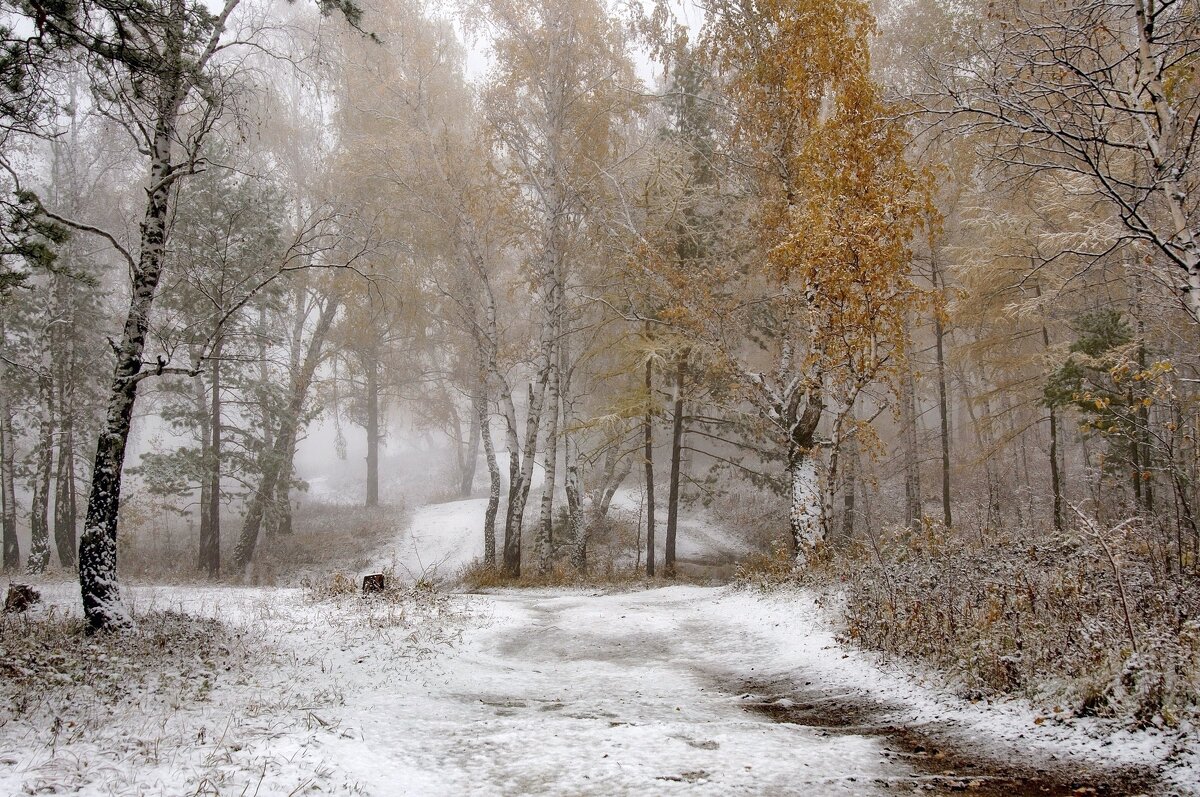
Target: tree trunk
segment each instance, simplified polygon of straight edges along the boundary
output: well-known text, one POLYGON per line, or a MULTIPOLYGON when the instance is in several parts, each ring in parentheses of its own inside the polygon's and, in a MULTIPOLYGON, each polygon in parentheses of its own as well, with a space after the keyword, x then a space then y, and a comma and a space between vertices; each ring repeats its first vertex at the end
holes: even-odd
POLYGON ((503 562, 505 574, 511 577, 520 577, 520 529, 519 518, 514 527, 514 508, 520 500, 522 484, 521 450, 517 428, 515 405, 509 387, 504 383, 501 398, 505 411, 506 433, 506 444, 508 448, 509 472, 509 487, 507 500, 503 549, 503 562))
POLYGON ((211 395, 207 428, 209 439, 205 461, 206 474, 204 478, 207 488, 201 499, 207 501, 205 512, 207 523, 202 522, 199 550, 199 566, 211 579, 220 575, 220 522, 222 445, 221 355, 224 342, 219 338, 213 347, 211 395))
POLYGON ((207 466, 212 438, 211 427, 211 414, 210 395, 203 379, 198 376, 194 382, 195 394, 194 398, 199 427, 200 451, 201 455, 199 513, 199 543, 197 547, 197 570, 204 570, 204 564, 201 552, 205 541, 211 533, 211 493, 212 485, 207 466))
POLYGON ((96 630, 128 625, 129 619, 120 599, 117 566, 117 527, 124 460, 132 419, 152 305, 161 275, 166 242, 171 188, 175 174, 171 159, 179 108, 187 92, 182 54, 185 21, 181 2, 172 2, 172 12, 166 27, 167 69, 162 79, 150 156, 147 202, 142 223, 138 260, 132 274, 130 303, 116 355, 105 421, 97 442, 88 505, 79 547, 80 589, 85 618, 90 628, 96 630))
POLYGON ((296 374, 289 403, 281 420, 281 425, 275 438, 275 447, 265 456, 259 488, 252 494, 246 509, 239 540, 234 553, 234 566, 238 570, 246 573, 253 559, 264 517, 269 503, 275 501, 281 478, 290 479, 296 437, 304 403, 321 357, 324 342, 338 310, 339 298, 330 297, 321 311, 316 327, 313 331, 303 363, 296 374))
MULTIPOLYGON (((547 389, 548 367, 542 371, 536 392, 532 383, 528 388, 525 438, 523 450, 518 454, 510 453, 510 472, 516 467, 516 475, 510 486, 509 504, 507 508, 504 547, 504 570, 506 575, 515 578, 520 578, 523 519, 524 511, 528 498, 543 404, 547 389)), ((517 445, 516 434, 512 434, 512 445, 517 445)), ((515 414, 510 423, 515 425, 515 414)))
MULTIPOLYGON (((1179 286, 1181 302, 1194 321, 1200 322, 1200 249, 1188 211, 1188 190, 1181 181, 1183 171, 1170 156, 1178 144, 1181 131, 1177 110, 1162 76, 1172 74, 1164 55, 1154 52, 1154 41, 1160 13, 1164 10, 1142 0, 1134 0, 1138 45, 1135 67, 1137 75, 1128 107, 1137 110, 1136 117, 1143 131, 1147 154, 1151 155, 1154 167, 1153 183, 1160 191, 1162 201, 1171 217, 1173 233, 1168 240, 1170 245, 1161 248, 1174 254, 1185 273, 1179 286)), ((1185 124, 1182 129, 1184 136, 1194 135, 1194 127, 1185 124)))
POLYGON ((646 499, 646 542, 647 546, 646 573, 648 577, 655 577, 655 506, 654 483, 653 442, 653 357, 647 356, 645 367, 644 384, 646 396, 646 404, 644 420, 644 467, 646 499))
POLYGON ((788 450, 788 471, 790 479, 790 503, 789 522, 794 553, 798 563, 803 564, 814 546, 821 541, 824 527, 824 516, 821 481, 816 458, 812 449, 802 447, 793 443, 788 450))
POLYGON ((36 464, 34 473, 30 517, 31 543, 26 569, 29 574, 40 574, 46 570, 51 556, 50 541, 49 500, 54 442, 53 401, 53 389, 49 372, 43 371, 37 375, 39 415, 36 464))
POLYGON ((73 422, 73 403, 70 389, 67 383, 67 368, 60 369, 59 390, 59 417, 58 454, 55 478, 54 519, 54 538, 60 564, 63 568, 74 569, 76 562, 76 545, 77 499, 75 485, 74 433, 73 422))
POLYGON ((900 396, 903 430, 902 435, 904 459, 904 474, 906 523, 910 529, 919 529, 923 521, 923 505, 920 480, 920 458, 915 383, 911 363, 904 363, 900 379, 900 396))
MULTIPOLYGON (((1048 403, 1049 419, 1049 460, 1051 480, 1053 515, 1053 527, 1059 531, 1063 530, 1066 519, 1061 475, 1059 464, 1059 433, 1057 413, 1055 405, 1048 403)), ((1041 336, 1044 350, 1050 352, 1050 340, 1047 326, 1044 322, 1041 326, 1041 336)), ((1040 285, 1035 282, 1034 287, 1036 299, 1041 297, 1040 285)))
POLYGON ((501 489, 501 473, 498 463, 490 426, 486 391, 482 386, 474 396, 476 416, 485 455, 489 476, 489 496, 484 519, 484 561, 487 566, 496 567, 496 543, 495 522, 498 511, 501 489))
POLYGON ((846 464, 843 479, 843 489, 842 539, 844 543, 849 543, 854 537, 856 527, 857 515, 856 500, 860 466, 860 454, 857 435, 853 435, 844 445, 844 453, 846 464))
POLYGON ((674 578, 676 574, 676 543, 678 523, 681 465, 684 431, 684 382, 686 374, 687 354, 682 352, 677 358, 673 402, 673 417, 667 525, 665 543, 664 571, 667 578, 674 578))
POLYGON ((588 525, 585 513, 584 467, 579 446, 574 434, 568 432, 564 437, 564 443, 566 462, 566 479, 565 488, 570 529, 571 565, 574 570, 581 574, 586 572, 588 525))
POLYGON ((380 439, 378 358, 373 350, 366 357, 366 433, 367 438, 366 467, 366 507, 377 507, 379 502, 379 445, 380 439))
MULTIPOLYGON (((481 440, 481 424, 478 412, 473 412, 471 416, 466 452, 461 464, 459 494, 462 499, 470 498, 473 492, 481 440)), ((477 404, 479 400, 478 395, 472 395, 472 405, 477 404)))
POLYGON ((4 390, 0 390, 0 528, 3 534, 3 570, 10 573, 17 571, 21 565, 21 557, 17 532, 17 519, 14 476, 15 458, 11 410, 4 390))
POLYGON ((576 368, 571 363, 568 342, 563 340, 560 349, 560 371, 563 383, 561 388, 562 402, 565 475, 565 487, 570 533, 569 542, 571 567, 578 573, 582 574, 586 572, 587 549, 589 526, 585 511, 585 464, 578 438, 580 426, 577 410, 578 405, 570 384, 576 368))
MULTIPOLYGON (((1143 488, 1143 509, 1148 516, 1153 516, 1155 509, 1154 503, 1153 462, 1149 408, 1143 404, 1137 408, 1137 425, 1135 453, 1140 451, 1140 459, 1137 466, 1139 479, 1143 488)), ((1145 325, 1142 317, 1141 282, 1140 272, 1135 280, 1136 301, 1135 308, 1136 331, 1138 342, 1137 358, 1139 370, 1145 372, 1147 363, 1145 342, 1145 325)))
POLYGON ((77 506, 75 490, 74 430, 73 371, 75 357, 71 346, 69 332, 75 327, 71 309, 65 297, 64 277, 56 275, 53 282, 55 316, 67 323, 54 323, 50 332, 54 398, 57 408, 56 466, 54 476, 54 496, 53 535, 60 565, 65 569, 74 569, 76 562, 76 532, 77 506))
POLYGON ((281 469, 276 482, 276 492, 271 515, 272 519, 271 536, 286 536, 292 534, 294 526, 290 496, 294 474, 294 459, 296 447, 296 441, 294 437, 281 456, 281 469))
POLYGON ((934 326, 938 382, 939 426, 941 457, 941 492, 944 524, 948 528, 952 527, 951 488, 951 475, 949 409, 944 346, 946 333, 940 316, 935 315, 934 326))
POLYGON ((634 457, 625 458, 619 472, 617 468, 617 461, 619 453, 615 444, 611 450, 612 461, 606 467, 606 473, 605 480, 595 512, 597 518, 606 518, 610 509, 612 500, 620 486, 632 471, 634 463, 634 457))
POLYGON ((546 574, 551 570, 553 551, 553 507, 557 476, 559 421, 561 398, 561 371, 556 353, 551 355, 551 371, 548 381, 548 394, 545 409, 547 424, 543 459, 544 467, 544 480, 540 504, 540 514, 535 547, 539 574, 546 574))

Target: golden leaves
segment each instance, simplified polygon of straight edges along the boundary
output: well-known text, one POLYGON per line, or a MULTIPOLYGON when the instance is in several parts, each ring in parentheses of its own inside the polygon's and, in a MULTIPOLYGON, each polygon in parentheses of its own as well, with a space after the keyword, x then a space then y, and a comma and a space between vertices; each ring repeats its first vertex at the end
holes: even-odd
POLYGON ((870 379, 903 356, 907 335, 905 317, 913 308, 933 306, 932 296, 910 281, 910 243, 917 230, 935 218, 930 173, 915 170, 904 157, 908 134, 881 98, 870 76, 869 35, 875 24, 867 3, 856 0, 759 0, 721 5, 705 35, 711 58, 728 74, 742 144, 752 150, 747 159, 758 167, 760 199, 757 230, 767 254, 759 270, 772 284, 782 287, 783 312, 797 330, 806 340, 805 364, 846 383, 870 379))

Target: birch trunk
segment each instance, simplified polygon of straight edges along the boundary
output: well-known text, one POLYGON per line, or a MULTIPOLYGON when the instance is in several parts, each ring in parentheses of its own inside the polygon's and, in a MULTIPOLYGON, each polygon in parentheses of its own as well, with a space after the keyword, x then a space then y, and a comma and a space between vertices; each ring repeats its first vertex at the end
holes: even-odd
POLYGON ((1154 27, 1162 10, 1147 9, 1146 0, 1134 0, 1138 36, 1137 73, 1134 101, 1130 107, 1137 108, 1136 118, 1143 128, 1146 145, 1155 168, 1155 182, 1171 219, 1169 245, 1159 247, 1172 253, 1184 272, 1181 288, 1182 304, 1193 320, 1200 322, 1200 245, 1187 209, 1187 189, 1180 179, 1182 168, 1173 157, 1179 150, 1179 118, 1162 77, 1170 73, 1166 53, 1152 51, 1154 27))
POLYGON ((270 503, 275 500, 281 478, 290 478, 296 436, 304 403, 320 360, 325 340, 339 308, 339 298, 329 298, 322 310, 310 340, 304 360, 295 377, 288 406, 285 410, 273 449, 265 456, 259 488, 252 494, 247 505, 239 540, 234 553, 234 565, 237 570, 247 573, 254 556, 264 517, 270 503))
POLYGON ((560 350, 560 371, 563 375, 562 399, 565 476, 565 488, 570 532, 569 541, 571 567, 578 573, 585 573, 589 529, 585 506, 585 465, 578 437, 580 425, 577 410, 578 405, 571 388, 572 377, 575 372, 570 359, 570 351, 567 340, 563 340, 560 350))
POLYGON ((519 521, 514 525, 514 508, 519 504, 522 487, 521 449, 514 401, 508 384, 503 382, 501 400, 505 410, 506 434, 506 444, 508 448, 509 472, 509 487, 507 500, 503 549, 503 562, 505 574, 516 578, 520 573, 520 526, 519 521))
POLYGON ((854 537, 857 519, 857 514, 856 500, 860 466, 860 453, 856 435, 845 443, 843 448, 846 464, 843 480, 843 495, 842 538, 845 543, 850 542, 854 537))
POLYGON ((548 379, 547 398, 545 409, 546 417, 545 449, 543 457, 544 469, 544 480, 540 502, 540 514, 535 547, 539 574, 546 574, 551 570, 553 550, 553 508, 557 474, 561 373, 556 357, 551 355, 551 372, 548 379))
POLYGON ((595 509, 595 515, 598 519, 607 517, 615 493, 632 471, 635 460, 631 457, 626 458, 618 471, 617 464, 618 454, 615 445, 611 451, 612 461, 606 468, 605 481, 595 509))
POLYGON ((821 480, 816 457, 812 450, 793 445, 788 452, 788 469, 790 480, 790 505, 789 520, 794 549, 797 561, 802 564, 806 562, 813 547, 822 540, 824 528, 824 512, 821 480))
POLYGON ((484 561, 487 566, 496 567, 496 539, 495 524, 499 506, 501 487, 501 473, 498 463, 490 426, 487 396, 482 386, 475 396, 475 410, 489 475, 489 495, 484 520, 484 561))
POLYGON ((588 536, 588 525, 585 513, 585 498, 584 475, 582 456, 575 436, 568 432, 564 437, 564 443, 566 462, 566 480, 565 487, 570 528, 571 564, 572 568, 580 573, 586 572, 586 563, 588 536))
POLYGON ((505 574, 515 578, 520 577, 523 521, 524 510, 528 499, 544 400, 547 389, 548 367, 540 377, 537 389, 531 384, 528 389, 528 406, 524 445, 520 455, 519 473, 514 489, 510 489, 510 502, 507 509, 504 554, 505 574))

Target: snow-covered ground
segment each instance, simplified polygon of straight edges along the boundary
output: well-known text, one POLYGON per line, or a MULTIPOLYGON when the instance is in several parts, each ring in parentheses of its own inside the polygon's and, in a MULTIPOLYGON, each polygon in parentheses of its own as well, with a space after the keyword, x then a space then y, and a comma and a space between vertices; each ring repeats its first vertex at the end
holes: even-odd
MULTIPOLYGON (((803 594, 766 597, 714 587, 675 586, 610 594, 580 590, 527 590, 389 601, 348 596, 316 602, 298 590, 143 586, 126 592, 138 611, 166 610, 219 619, 231 633, 213 650, 173 651, 170 667, 196 659, 208 686, 197 693, 171 682, 134 684, 115 704, 89 699, 73 706, 70 685, 42 693, 45 703, 0 713, 0 795, 46 792, 87 794, 642 795, 859 795, 968 790, 988 794, 1074 793, 1119 767, 1156 768, 1170 752, 1171 739, 1149 735, 1104 736, 1094 727, 1050 721, 1018 703, 988 706, 960 700, 910 672, 880 666, 872 656, 839 645, 810 597, 803 594), (1012 791, 999 776, 1043 769, 1063 774, 1027 791, 1012 791), (927 748, 935 745, 978 767, 961 778, 927 748)), ((423 507, 389 552, 400 573, 454 568, 479 555, 479 501, 423 507)), ((73 585, 48 586, 40 616, 76 612, 73 585)), ((84 648, 87 656, 116 661, 119 651, 84 648)), ((1176 791, 1187 791, 1187 773, 1175 771, 1176 791)))
POLYGON ((374 560, 377 568, 394 567, 398 576, 416 579, 425 576, 453 577, 465 566, 483 557, 484 550, 482 528, 487 502, 485 498, 463 500, 423 506, 415 510, 409 525, 398 533, 394 541, 379 551, 374 560))

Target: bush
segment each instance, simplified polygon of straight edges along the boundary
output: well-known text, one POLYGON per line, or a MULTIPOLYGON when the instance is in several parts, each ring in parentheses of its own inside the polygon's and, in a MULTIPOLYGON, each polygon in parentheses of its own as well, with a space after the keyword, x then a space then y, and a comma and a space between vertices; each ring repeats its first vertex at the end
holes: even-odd
POLYGON ((738 586, 768 590, 796 582, 797 574, 795 568, 795 560, 786 541, 776 539, 773 544, 769 553, 754 553, 742 559, 739 563, 735 572, 734 583, 738 586))
POLYGON ((1067 704, 1075 714, 1121 717, 1137 725, 1170 724, 1195 710, 1200 696, 1200 578, 1195 571, 1170 571, 1155 554, 1150 531, 1137 525, 1104 532, 1086 527, 1032 541, 999 533, 968 537, 931 523, 917 531, 897 530, 858 544, 842 555, 822 560, 812 577, 837 591, 842 602, 845 639, 887 653, 915 657, 956 675, 967 697, 1009 693, 1067 704))

